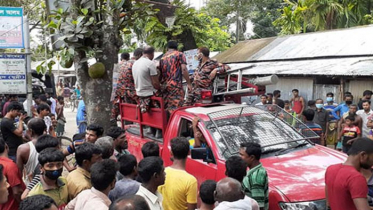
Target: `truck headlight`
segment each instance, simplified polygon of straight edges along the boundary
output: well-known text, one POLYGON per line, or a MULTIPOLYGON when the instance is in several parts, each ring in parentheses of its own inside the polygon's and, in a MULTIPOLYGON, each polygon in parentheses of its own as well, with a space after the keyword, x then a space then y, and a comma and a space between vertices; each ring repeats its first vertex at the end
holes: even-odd
POLYGON ((326 200, 318 200, 316 201, 303 202, 295 203, 281 203, 279 204, 282 210, 325 210, 326 208, 326 200))

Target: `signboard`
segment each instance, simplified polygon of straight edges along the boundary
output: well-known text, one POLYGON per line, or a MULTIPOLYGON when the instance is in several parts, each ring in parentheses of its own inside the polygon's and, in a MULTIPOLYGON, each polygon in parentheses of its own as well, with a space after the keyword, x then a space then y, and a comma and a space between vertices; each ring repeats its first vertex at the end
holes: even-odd
POLYGON ((193 74, 196 69, 197 69, 199 64, 198 55, 198 49, 194 49, 192 50, 184 51, 184 53, 186 57, 187 67, 189 74, 193 74))
POLYGON ((26 94, 26 55, 0 55, 0 94, 26 94))
POLYGON ((23 31, 23 9, 21 8, 5 7, 0 7, 0 48, 24 48, 23 31))

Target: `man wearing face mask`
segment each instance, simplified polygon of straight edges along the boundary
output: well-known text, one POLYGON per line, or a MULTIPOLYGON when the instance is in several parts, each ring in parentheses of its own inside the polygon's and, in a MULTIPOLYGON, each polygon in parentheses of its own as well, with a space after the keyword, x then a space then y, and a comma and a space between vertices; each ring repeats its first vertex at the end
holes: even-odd
POLYGON ((334 108, 332 112, 331 112, 336 119, 338 120, 342 118, 345 113, 349 111, 349 107, 353 102, 353 96, 349 94, 346 94, 344 97, 344 103, 343 103, 339 105, 335 108, 334 108), (339 115, 337 115, 337 112, 339 112, 339 115))
POLYGON ((324 140, 321 142, 325 142, 326 138, 327 134, 328 136, 327 130, 328 132, 327 128, 329 123, 329 113, 324 109, 323 100, 321 99, 317 99, 316 102, 316 108, 315 115, 313 121, 315 123, 321 126, 322 130, 324 135, 323 136, 324 140))
POLYGON ((358 103, 358 107, 360 111, 361 110, 363 109, 363 101, 370 101, 371 99, 372 94, 373 96, 373 92, 369 90, 365 90, 363 93, 363 99, 362 97, 358 103))
POLYGON ((198 58, 200 62, 198 67, 194 73, 193 77, 194 77, 192 84, 192 91, 188 93, 187 101, 185 102, 185 106, 192 106, 196 102, 201 99, 201 92, 203 89, 212 90, 213 88, 213 82, 217 74, 223 73, 230 69, 230 67, 226 65, 218 63, 218 62, 213 60, 209 58, 210 53, 209 49, 205 47, 199 48, 198 58))
POLYGON ((334 102, 334 94, 330 92, 326 94, 326 102, 328 102, 324 104, 324 108, 329 114, 329 120, 327 128, 326 126, 327 131, 326 140, 326 146, 327 146, 334 149, 337 142, 338 135, 337 126, 338 119, 336 118, 335 117, 332 112, 338 105, 338 104, 334 102))
POLYGON ((63 161, 65 157, 61 151, 55 148, 47 148, 41 151, 38 158, 42 175, 40 178, 40 182, 35 185, 28 195, 28 196, 39 195, 39 194, 46 195, 52 198, 56 203, 59 209, 63 209, 68 202, 68 191, 67 182, 65 178, 61 176, 63 169, 63 161))
POLYGON ((360 172, 361 169, 370 169, 373 165, 373 141, 367 138, 359 138, 354 143, 348 153, 348 157, 345 163, 341 164, 332 165, 327 168, 325 176, 325 187, 327 206, 331 209, 366 210, 370 210, 367 200, 368 189, 366 179, 360 172))

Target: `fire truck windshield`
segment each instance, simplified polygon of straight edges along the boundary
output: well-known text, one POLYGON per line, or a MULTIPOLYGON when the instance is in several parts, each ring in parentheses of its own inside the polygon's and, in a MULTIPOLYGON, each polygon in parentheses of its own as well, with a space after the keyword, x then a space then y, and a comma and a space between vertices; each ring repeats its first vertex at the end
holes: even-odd
POLYGON ((226 110, 222 112, 217 112, 209 114, 211 121, 207 123, 207 128, 213 137, 222 155, 227 158, 238 153, 241 143, 250 142, 255 142, 260 144, 263 149, 263 153, 269 153, 279 151, 283 151, 289 148, 296 148, 298 144, 306 146, 306 139, 318 137, 314 132, 306 135, 300 133, 298 127, 304 124, 299 121, 296 121, 296 125, 291 125, 284 119, 284 115, 279 115, 279 113, 265 111, 261 109, 253 107, 244 107, 230 110, 226 110))

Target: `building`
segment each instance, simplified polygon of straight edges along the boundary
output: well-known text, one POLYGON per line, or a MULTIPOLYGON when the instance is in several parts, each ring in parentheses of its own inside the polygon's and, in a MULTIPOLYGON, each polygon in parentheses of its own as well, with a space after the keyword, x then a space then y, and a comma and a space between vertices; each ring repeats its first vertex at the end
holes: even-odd
POLYGON ((355 96, 354 101, 357 102, 362 96, 363 90, 373 90, 373 25, 346 29, 302 34, 254 40, 248 40, 240 43, 214 57, 220 62, 227 63, 233 68, 240 68, 251 67, 243 72, 249 77, 267 76, 275 73, 280 79, 276 85, 270 85, 266 87, 268 93, 278 89, 282 91, 282 99, 291 99, 291 89, 299 89, 300 93, 307 100, 321 98, 325 99, 326 92, 334 92, 337 103, 342 100, 342 93, 348 91, 355 96))

